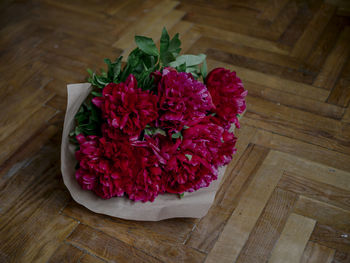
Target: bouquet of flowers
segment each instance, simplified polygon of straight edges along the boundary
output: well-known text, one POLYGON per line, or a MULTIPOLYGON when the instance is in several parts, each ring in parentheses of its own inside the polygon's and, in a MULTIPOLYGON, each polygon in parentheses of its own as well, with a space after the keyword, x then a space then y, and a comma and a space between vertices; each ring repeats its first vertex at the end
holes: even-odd
POLYGON ((178 194, 181 198, 185 192, 192 192, 208 186, 218 178, 218 169, 229 163, 235 151, 236 138, 232 131, 232 127, 239 127, 239 116, 246 110, 245 97, 247 93, 236 73, 223 68, 217 68, 207 74, 206 58, 205 54, 195 55, 179 55, 181 42, 177 33, 172 39, 164 27, 161 37, 159 51, 152 39, 142 36, 135 36, 137 48, 132 51, 127 59, 126 63, 122 63, 122 56, 115 60, 105 59, 108 69, 106 73, 103 69, 98 74, 89 69, 89 90, 83 103, 75 106, 77 112, 70 126, 71 145, 76 145, 75 155, 77 162, 75 173, 75 178, 81 189, 92 192, 100 199, 129 199, 133 201, 152 202, 160 195, 169 194, 178 194))

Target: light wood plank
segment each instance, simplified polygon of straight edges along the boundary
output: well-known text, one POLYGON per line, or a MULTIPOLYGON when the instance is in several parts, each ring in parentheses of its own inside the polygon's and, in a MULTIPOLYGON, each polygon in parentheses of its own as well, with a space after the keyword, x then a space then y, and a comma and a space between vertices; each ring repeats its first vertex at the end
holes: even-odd
POLYGON ((226 223, 233 211, 238 205, 242 195, 246 189, 268 153, 269 150, 251 145, 247 147, 242 156, 233 168, 228 171, 227 176, 223 181, 223 183, 217 194, 213 205, 206 216, 197 223, 186 244, 205 252, 209 252, 213 247, 224 228, 226 223))
POLYGON ((251 233, 236 262, 266 262, 269 258, 272 250, 281 233, 292 208, 298 196, 292 192, 288 192, 276 187, 268 202, 263 212, 251 233))
POLYGON ((48 262, 51 263, 68 263, 79 262, 79 261, 83 255, 83 251, 78 249, 78 248, 72 246, 72 245, 65 243, 63 243, 55 252, 48 262))
POLYGON ((317 146, 313 144, 288 137, 267 131, 263 130, 258 130, 256 134, 252 139, 252 143, 294 155, 294 156, 298 156, 304 159, 324 164, 328 166, 333 167, 350 172, 350 167, 349 156, 335 151, 330 150, 326 148, 317 146))
POLYGON ((300 262, 304 250, 306 245, 315 225, 316 221, 312 219, 292 213, 288 219, 279 239, 276 244, 273 250, 270 258, 268 262, 270 263, 277 262, 294 263, 300 262))
POLYGON ((206 262, 230 262, 235 261, 248 238, 250 233, 258 219, 269 198, 282 175, 283 160, 279 159, 275 152, 270 152, 261 166, 247 189, 243 194, 236 208, 226 224, 221 235, 212 250, 208 255, 206 262))
POLYGON ((75 230, 67 239, 68 242, 91 253, 96 255, 101 258, 108 261, 125 262, 142 262, 157 263, 161 262, 153 257, 133 247, 128 245, 123 242, 108 235, 100 231, 97 231, 86 225, 79 224, 75 230))
POLYGON ((291 192, 324 202, 337 206, 346 210, 350 210, 350 192, 327 184, 318 182, 302 176, 298 176, 289 172, 285 172, 278 185, 278 187, 291 192))

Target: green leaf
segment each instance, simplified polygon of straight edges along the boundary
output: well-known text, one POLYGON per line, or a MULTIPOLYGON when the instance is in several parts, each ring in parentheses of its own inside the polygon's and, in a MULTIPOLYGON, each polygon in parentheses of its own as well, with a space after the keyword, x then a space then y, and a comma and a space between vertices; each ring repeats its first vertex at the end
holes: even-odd
POLYGON ((92 91, 91 94, 96 97, 102 97, 103 96, 102 93, 94 91, 92 91))
POLYGON ((175 57, 170 51, 168 51, 164 52, 161 56, 161 60, 163 64, 163 66, 166 66, 171 62, 175 61, 176 58, 175 57))
POLYGON ((186 67, 187 69, 186 63, 181 64, 180 66, 176 67, 177 71, 180 72, 186 72, 186 67))
POLYGON ((179 34, 177 33, 171 40, 169 44, 168 51, 172 53, 175 56, 173 57, 177 57, 181 50, 180 45, 181 47, 181 42, 179 38, 179 34))
POLYGON ((162 34, 160 40, 160 53, 161 61, 164 56, 165 52, 169 50, 168 49, 170 41, 169 35, 165 27, 164 27, 162 31, 162 34))
POLYGON ((185 155, 190 162, 192 158, 192 155, 189 154, 185 154, 185 155))
POLYGON ((114 78, 113 77, 113 66, 111 60, 107 58, 105 58, 104 61, 107 65, 108 67, 108 73, 107 77, 110 79, 114 78))
POLYGON ((187 67, 185 72, 190 73, 192 74, 195 79, 198 79, 199 77, 200 71, 197 65, 195 66, 187 67))
POLYGON ((184 193, 180 193, 182 194, 178 194, 178 195, 181 200, 184 196, 184 193))
POLYGON ((164 26, 162 33, 162 35, 160 41, 160 59, 163 65, 163 66, 167 66, 169 63, 174 61, 178 55, 181 50, 180 45, 181 45, 181 41, 179 39, 179 35, 178 33, 170 40, 168 33, 165 27, 164 26))
POLYGON ((114 83, 116 79, 117 80, 121 71, 122 59, 124 57, 120 56, 113 64, 114 64, 113 73, 113 81, 114 83))
POLYGON ((186 66, 189 67, 201 64, 206 58, 206 55, 204 54, 200 54, 198 55, 182 55, 176 58, 176 60, 170 63, 169 66, 173 67, 177 67, 181 65, 182 64, 186 63, 186 66))
POLYGON ((203 80, 204 81, 207 75, 207 65, 206 60, 204 60, 202 65, 201 68, 201 73, 203 80))
POLYGON ((140 50, 141 50, 145 53, 152 56, 159 56, 159 53, 157 48, 153 40, 150 38, 142 36, 135 36, 135 41, 140 50))
POLYGON ((172 134, 172 137, 171 135, 172 139, 176 139, 181 138, 182 141, 183 137, 181 133, 182 132, 180 132, 172 134))
POLYGON ((155 127, 146 127, 144 131, 145 131, 145 134, 151 136, 153 135, 160 134, 164 136, 166 136, 166 132, 162 129, 155 127))
POLYGON ((93 75, 93 71, 89 68, 87 68, 87 71, 92 78, 93 75))

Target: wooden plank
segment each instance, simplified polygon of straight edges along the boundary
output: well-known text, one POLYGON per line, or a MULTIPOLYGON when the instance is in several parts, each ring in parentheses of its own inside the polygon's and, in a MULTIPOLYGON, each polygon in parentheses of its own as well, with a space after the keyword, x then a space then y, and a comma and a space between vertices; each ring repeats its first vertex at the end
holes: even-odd
POLYGON ((345 190, 349 192, 350 190, 350 173, 342 170, 333 168, 325 165, 309 161, 305 161, 304 159, 284 153, 279 153, 286 161, 287 159, 289 163, 288 167, 285 168, 287 172, 295 174, 321 183, 328 184, 341 189, 345 190))
POLYGON ((341 33, 337 42, 334 48, 327 58, 326 62, 323 66, 321 71, 314 83, 314 86, 327 89, 327 90, 331 90, 334 86, 339 76, 344 65, 348 60, 350 52, 350 27, 346 27, 341 33))
POLYGON ((258 18, 261 19, 265 19, 271 21, 273 21, 281 11, 284 7, 289 1, 287 0, 278 1, 274 0, 270 0, 272 1, 268 1, 267 5, 264 7, 261 14, 259 14, 258 18))
POLYGON ((96 256, 95 256, 88 254, 84 254, 84 256, 80 259, 79 263, 100 263, 109 262, 107 261, 106 261, 96 256))
POLYGON ((8 114, 2 115, 0 120, 3 124, 0 129, 1 134, 0 137, 0 141, 3 141, 8 135, 13 133, 16 129, 35 113, 41 109, 43 104, 54 95, 49 92, 41 89, 36 91, 29 95, 25 93, 22 95, 26 97, 26 100, 19 101, 16 104, 9 96, 9 102, 3 104, 1 108, 3 110, 9 110, 8 114), (15 117, 22 113, 21 119, 15 117), (9 103, 11 101, 13 103, 9 103))
POLYGON ((269 153, 246 190, 242 195, 240 200, 236 208, 227 222, 218 240, 206 259, 206 262, 230 262, 235 261, 247 240, 262 211, 271 195, 282 174, 283 160, 280 160, 274 151, 269 153))
MULTIPOLYGON (((279 39, 289 27, 289 26, 294 19, 298 12, 297 5, 294 1, 290 1, 283 7, 283 11, 279 13, 273 21, 269 25, 270 30, 274 32, 278 32, 278 37, 279 39)), ((278 41, 278 38, 274 40, 278 41)))
MULTIPOLYGON (((286 45, 292 48, 300 38, 303 33, 305 29, 312 19, 314 15, 319 9, 322 1, 315 1, 300 1, 296 3, 297 8, 297 12, 294 18, 281 36, 279 40, 280 44, 286 45)), ((295 3, 294 0, 290 2, 295 3)))
POLYGON ((83 255, 83 251, 69 244, 65 243, 63 243, 55 252, 48 262, 51 263, 68 263, 79 262, 80 259, 83 255))
MULTIPOLYGON (((39 130, 45 127, 45 121, 51 118, 55 114, 56 110, 48 107, 40 107, 37 111, 27 118, 19 121, 17 125, 14 121, 11 125, 11 129, 3 132, 3 137, 0 141, 1 145, 3 145, 0 154, 0 164, 1 164, 17 151, 19 150, 21 146, 31 138, 32 134, 27 132, 31 130, 34 134, 39 130)), ((0 129, 1 131, 3 127, 1 127, 0 129)))
MULTIPOLYGON (((346 78, 346 73, 345 76, 341 76, 336 84, 331 91, 331 92, 327 100, 327 103, 329 103, 343 107, 347 107, 349 105, 350 101, 350 80, 346 78)), ((350 68, 350 62, 348 62, 348 64, 343 68, 350 68)), ((342 74, 343 75, 345 70, 344 69, 342 74)))
POLYGON ((294 212, 301 215, 312 218, 316 220, 321 224, 330 225, 338 229, 346 232, 350 232, 350 210, 345 210, 335 206, 322 202, 307 197, 301 196, 297 202, 295 206, 294 212))
POLYGON ((33 157, 47 142, 50 139, 56 134, 58 130, 56 126, 51 125, 46 128, 40 131, 40 134, 36 134, 32 137, 19 148, 13 155, 8 155, 9 159, 3 163, 0 167, 0 185, 6 180, 7 180, 11 177, 24 166, 27 166, 31 162, 33 157))
POLYGON ((335 250, 309 241, 306 247, 300 262, 303 263, 319 263, 317 262, 331 263, 333 259, 335 252, 335 250))
POLYGON ((350 123, 350 107, 348 107, 347 110, 346 110, 344 115, 343 116, 342 121, 346 123, 350 123))
POLYGON ((60 245, 63 240, 67 237, 76 226, 78 222, 70 218, 58 214, 59 210, 64 206, 68 198, 67 192, 60 190, 54 190, 54 187, 57 186, 57 181, 51 179, 46 173, 42 175, 49 179, 43 180, 33 189, 34 193, 28 192, 18 197, 18 202, 0 217, 0 234, 1 238, 0 243, 2 259, 10 260, 20 262, 46 262, 53 254, 60 245))
POLYGON ((270 88, 261 84, 258 84, 246 81, 244 83, 245 88, 248 90, 250 95, 259 97, 269 101, 282 104, 292 108, 300 109, 301 110, 319 115, 332 118, 337 120, 341 119, 344 113, 345 109, 341 107, 327 103, 311 99, 288 93, 284 92, 280 90, 270 88))
MULTIPOLYGON (((227 52, 231 54, 235 54, 240 56, 257 60, 270 64, 278 65, 292 69, 299 70, 300 66, 300 62, 296 59, 287 55, 283 54, 279 54, 269 50, 265 50, 261 47, 257 47, 254 41, 252 41, 252 44, 242 42, 232 37, 232 39, 225 35, 219 38, 212 36, 207 36, 208 34, 206 32, 202 32, 203 36, 198 40, 194 46, 190 51, 190 53, 203 53, 207 54, 207 49, 212 49, 219 50, 227 52)), ((267 45, 271 47, 271 44, 267 45)))
MULTIPOLYGON (((260 61, 255 58, 249 58, 245 55, 237 55, 239 54, 225 52, 219 49, 220 47, 216 48, 210 48, 205 52, 209 59, 222 62, 227 63, 241 67, 247 69, 252 70, 269 75, 280 78, 284 79, 303 83, 307 84, 311 84, 316 76, 316 72, 306 71, 300 71, 300 68, 296 69, 285 67, 271 63, 267 63, 260 61)), ((236 51, 235 46, 232 46, 232 49, 236 51)))
POLYGON ((275 42, 263 39, 250 36, 243 33, 239 33, 226 30, 209 25, 197 24, 193 27, 203 34, 209 37, 221 40, 224 40, 233 43, 253 48, 283 55, 287 55, 289 50, 284 49, 275 43, 275 42))
POLYGON ((186 21, 202 26, 202 25, 206 26, 210 26, 215 28, 219 28, 228 31, 232 31, 239 34, 244 34, 258 38, 263 38, 271 41, 276 40, 280 37, 280 32, 270 29, 269 25, 259 23, 259 21, 253 20, 248 20, 244 19, 244 15, 240 16, 240 19, 229 19, 221 17, 217 17, 213 16, 209 13, 204 13, 190 12, 184 17, 185 21, 186 21))
POLYGON ((134 36, 142 34, 147 31, 149 26, 156 24, 159 19, 160 19, 168 13, 178 5, 178 2, 172 1, 163 1, 145 15, 133 25, 128 27, 126 32, 112 45, 120 49, 125 49, 129 48, 130 44, 134 42, 134 36))
POLYGON ((350 233, 338 230, 329 225, 325 225, 317 223, 313 232, 310 238, 310 240, 314 242, 330 248, 332 248, 338 251, 346 253, 350 253, 350 233))
POLYGON ((298 215, 293 213, 289 217, 279 239, 276 244, 273 250, 270 258, 268 262, 283 262, 287 263, 292 262, 300 262, 304 249, 313 230, 316 221, 312 219, 298 215))
POLYGON ((205 252, 209 252, 213 247, 216 241, 219 237, 224 228, 226 223, 233 211, 239 203, 242 195, 249 185, 254 175, 261 165, 268 151, 262 147, 258 147, 251 145, 246 148, 246 149, 241 157, 233 169, 229 171, 229 172, 217 194, 213 205, 206 216, 199 221, 186 243, 185 244, 205 252))
POLYGON ((127 262, 162 262, 149 255, 131 246, 100 231, 85 225, 79 224, 75 231, 71 233, 67 240, 70 243, 82 249, 86 250, 90 253, 94 254, 103 259, 108 261, 127 262))
MULTIPOLYGON (((122 220, 109 218, 105 216, 96 214, 79 205, 71 202, 63 211, 63 213, 78 220, 85 225, 89 226, 97 231, 103 231, 106 235, 114 237, 124 244, 129 249, 133 248, 151 255, 162 261, 175 262, 184 261, 195 262, 199 262, 204 259, 204 253, 199 252, 182 244, 181 241, 186 238, 187 234, 193 227, 194 219, 170 220, 165 220, 158 222, 143 222, 122 220)), ((84 228, 82 231, 91 231, 84 228)), ((91 245, 94 243, 91 240, 91 245)), ((103 256, 98 253, 97 255, 103 256)))
POLYGON ((276 187, 268 202, 252 231, 236 262, 266 262, 269 258, 272 250, 283 229, 292 208, 297 198, 296 194, 277 188, 276 187))
POLYGON ((325 183, 321 183, 302 176, 298 176, 288 172, 285 172, 278 185, 278 187, 291 192, 324 202, 346 209, 350 210, 350 192, 330 185, 325 183))
POLYGON ((314 44, 318 39, 334 13, 335 9, 332 5, 322 4, 321 8, 318 11, 308 25, 294 47, 291 54, 296 57, 302 60, 306 59, 314 45, 314 44))
POLYGON ((266 130, 299 140, 317 145, 332 150, 347 154, 350 154, 350 148, 347 143, 348 139, 348 135, 350 127, 338 121, 323 117, 314 114, 291 108, 254 97, 247 95, 247 111, 241 123, 249 125, 258 128, 266 130))
POLYGON ((336 43, 340 33, 342 30, 342 26, 340 26, 344 24, 344 17, 333 16, 322 34, 319 39, 316 43, 316 46, 312 49, 310 54, 305 62, 305 66, 307 70, 315 70, 319 71, 322 66, 325 62, 329 54, 334 47, 336 43))
POLYGON ((333 259, 332 263, 349 263, 350 261, 350 253, 347 253, 336 251, 333 259))
POLYGON ((350 172, 350 164, 348 155, 344 154, 311 144, 309 142, 305 142, 288 137, 279 135, 271 132, 262 130, 258 130, 256 134, 252 139, 252 143, 276 150, 298 156, 304 159, 309 160, 320 163, 343 170, 350 172))

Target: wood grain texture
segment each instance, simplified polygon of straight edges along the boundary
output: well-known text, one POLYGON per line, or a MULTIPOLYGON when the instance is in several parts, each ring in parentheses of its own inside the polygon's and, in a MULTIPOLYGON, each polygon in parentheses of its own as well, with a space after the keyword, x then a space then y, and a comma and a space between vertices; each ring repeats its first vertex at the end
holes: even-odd
POLYGON ((312 233, 315 224, 315 220, 298 215, 293 213, 289 217, 279 239, 278 240, 273 250, 270 258, 268 262, 300 262, 306 245, 311 233, 312 233))
POLYGON ((192 0, 158 0, 102 1, 6 0, 0 2, 0 146, 0 262, 79 262, 83 263, 130 262, 314 262, 350 263, 350 75, 350 9, 348 1, 340 0, 192 0), (86 68, 97 70, 104 66, 103 58, 115 58, 127 54, 134 46, 134 34, 152 36, 158 45, 162 27, 167 26, 170 36, 180 32, 183 53, 192 54, 206 53, 209 69, 224 67, 236 71, 248 91, 246 112, 235 134, 238 138, 236 155, 228 166, 215 200, 207 215, 199 219, 180 218, 153 222, 128 221, 93 213, 72 200, 61 178, 59 163, 61 135, 66 104, 66 83, 86 82, 86 68))
POLYGON ((335 250, 309 241, 305 249, 302 257, 300 262, 303 263, 315 263, 320 262, 331 263, 333 259, 335 252, 335 250))

